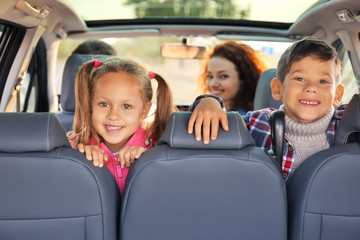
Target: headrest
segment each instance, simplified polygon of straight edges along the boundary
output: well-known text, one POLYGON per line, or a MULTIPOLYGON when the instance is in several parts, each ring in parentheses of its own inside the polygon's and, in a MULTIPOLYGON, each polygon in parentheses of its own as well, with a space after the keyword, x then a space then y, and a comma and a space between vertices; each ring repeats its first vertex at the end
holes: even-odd
POLYGON ((187 134, 188 124, 192 112, 174 112, 171 117, 163 134, 158 144, 167 144, 170 148, 179 149, 241 149, 249 145, 255 145, 254 139, 253 139, 243 121, 241 115, 236 112, 227 112, 228 121, 230 130, 227 132, 220 127, 219 128, 218 136, 216 140, 212 141, 211 139, 209 145, 206 145, 201 142, 196 142, 194 134, 187 134))
POLYGON ((63 73, 61 92, 60 101, 61 107, 63 111, 75 112, 75 83, 76 75, 81 66, 86 62, 95 59, 102 61, 111 56, 105 55, 80 54, 73 54, 66 61, 63 73))
POLYGON ((0 115, 0 152, 17 153, 23 152, 44 151, 48 152, 57 147, 70 147, 70 145, 65 132, 60 122, 54 113, 7 113, 2 112, 0 115))
POLYGON ((257 84, 254 100, 254 110, 258 110, 269 107, 277 109, 282 105, 282 101, 276 101, 272 96, 271 87, 270 82, 271 84, 272 79, 276 77, 276 69, 269 69, 265 71, 264 71, 260 77, 257 84))
POLYGON ((335 145, 339 145, 341 144, 355 142, 359 142, 360 136, 360 94, 355 94, 347 106, 342 118, 336 131, 335 141, 335 145))

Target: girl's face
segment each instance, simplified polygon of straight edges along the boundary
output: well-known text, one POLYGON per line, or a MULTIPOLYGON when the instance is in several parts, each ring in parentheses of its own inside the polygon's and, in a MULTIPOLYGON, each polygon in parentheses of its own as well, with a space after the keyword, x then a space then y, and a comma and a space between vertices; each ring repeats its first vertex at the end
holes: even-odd
POLYGON ((146 118, 152 102, 150 102, 144 105, 141 94, 140 87, 135 79, 129 75, 123 72, 110 72, 97 79, 94 85, 94 90, 92 102, 92 124, 98 135, 102 138, 105 145, 114 153, 119 151, 128 141, 133 134, 137 129, 142 120, 146 118))
POLYGON ((220 97, 224 100, 225 106, 227 109, 231 106, 236 95, 239 89, 241 84, 240 82, 238 73, 234 64, 230 61, 224 58, 220 57, 212 57, 209 62, 207 70, 207 79, 206 86, 210 93, 220 97))

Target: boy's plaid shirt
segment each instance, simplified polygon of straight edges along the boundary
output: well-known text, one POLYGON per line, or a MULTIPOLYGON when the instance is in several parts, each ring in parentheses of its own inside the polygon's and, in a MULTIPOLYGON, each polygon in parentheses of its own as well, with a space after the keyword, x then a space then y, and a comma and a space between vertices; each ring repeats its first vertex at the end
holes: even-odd
MULTIPOLYGON (((272 111, 278 110, 273 108, 266 108, 260 110, 247 112, 246 115, 242 116, 249 130, 255 141, 257 146, 267 150, 272 148, 271 138, 270 115, 272 111)), ((293 164, 295 156, 295 153, 293 148, 285 136, 283 158, 282 164, 283 176, 285 180, 286 180, 293 170, 293 164)), ((345 104, 340 106, 336 109, 327 129, 327 136, 330 148, 334 145, 335 134, 336 130, 341 119, 343 115, 346 106, 345 104)), ((189 109, 192 111, 194 110, 198 102, 201 98, 212 97, 218 100, 223 108, 223 103, 222 99, 212 95, 200 95, 194 102, 189 109)))
MULTIPOLYGON (((271 137, 270 116, 271 112, 277 110, 273 108, 266 108, 260 110, 247 112, 247 113, 243 118, 249 130, 255 141, 257 146, 266 149, 272 149, 271 137)), ((282 164, 283 176, 286 180, 293 170, 293 164, 295 156, 295 152, 293 148, 285 136, 284 148, 282 164)), ((336 109, 327 129, 327 136, 330 148, 334 143, 335 136, 336 130, 341 119, 343 115, 346 105, 342 105, 336 109)))

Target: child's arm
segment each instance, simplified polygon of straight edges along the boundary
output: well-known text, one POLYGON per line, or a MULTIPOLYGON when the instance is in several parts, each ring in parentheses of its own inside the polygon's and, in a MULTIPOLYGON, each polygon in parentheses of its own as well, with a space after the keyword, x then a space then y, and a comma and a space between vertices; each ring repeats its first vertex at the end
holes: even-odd
POLYGON ((95 145, 85 145, 80 143, 80 144, 77 145, 77 149, 82 153, 85 153, 86 157, 89 161, 93 161, 93 164, 94 166, 103 167, 104 163, 104 161, 108 161, 108 155, 102 151, 100 147, 95 145))
POLYGON ((135 146, 126 146, 121 149, 118 154, 118 160, 121 164, 125 164, 126 166, 130 166, 134 161, 136 159, 140 158, 140 157, 144 151, 145 152, 147 149, 143 147, 135 146))
POLYGON ((188 133, 191 135, 195 126, 195 137, 196 141, 201 141, 201 132, 203 132, 203 143, 208 145, 209 141, 210 131, 211 128, 211 139, 214 140, 217 138, 219 123, 220 122, 224 130, 227 131, 229 130, 227 116, 225 112, 219 103, 218 99, 211 97, 202 98, 196 102, 197 104, 190 118, 188 125, 188 133))

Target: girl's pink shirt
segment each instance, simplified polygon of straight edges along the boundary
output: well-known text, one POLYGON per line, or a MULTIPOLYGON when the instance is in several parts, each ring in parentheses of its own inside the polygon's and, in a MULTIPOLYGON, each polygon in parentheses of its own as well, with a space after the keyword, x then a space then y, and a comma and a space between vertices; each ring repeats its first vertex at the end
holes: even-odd
MULTIPOLYGON (((124 165, 121 169, 121 165, 117 159, 118 153, 114 156, 113 154, 106 146, 103 142, 100 142, 100 147, 103 151, 104 153, 108 155, 108 161, 104 161, 105 164, 115 178, 117 184, 122 195, 122 191, 123 192, 127 175, 128 175, 129 167, 125 166, 124 165)), ((141 123, 136 131, 129 140, 124 147, 129 146, 136 146, 143 147, 147 149, 151 148, 153 144, 149 141, 147 135, 145 131, 141 126, 141 123)), ((90 140, 89 145, 97 145, 95 138, 94 137, 90 140)))

